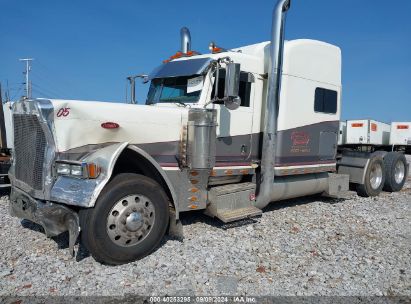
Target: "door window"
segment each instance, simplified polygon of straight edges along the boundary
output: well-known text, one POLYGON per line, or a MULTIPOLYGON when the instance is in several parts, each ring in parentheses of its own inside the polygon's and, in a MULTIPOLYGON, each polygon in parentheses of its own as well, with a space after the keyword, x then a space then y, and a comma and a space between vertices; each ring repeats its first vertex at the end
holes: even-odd
MULTIPOLYGON (((240 73, 239 94, 240 99, 241 97, 241 102, 240 106, 245 107, 250 107, 251 86, 254 81, 254 76, 250 73, 241 71, 240 73)), ((218 98, 221 99, 224 97, 225 77, 225 69, 221 69, 219 70, 218 93, 218 98)), ((212 91, 212 98, 216 97, 215 96, 215 84, 212 91)), ((223 101, 220 100, 215 102, 217 104, 223 104, 223 101)), ((215 77, 216 72, 213 76, 215 77)))

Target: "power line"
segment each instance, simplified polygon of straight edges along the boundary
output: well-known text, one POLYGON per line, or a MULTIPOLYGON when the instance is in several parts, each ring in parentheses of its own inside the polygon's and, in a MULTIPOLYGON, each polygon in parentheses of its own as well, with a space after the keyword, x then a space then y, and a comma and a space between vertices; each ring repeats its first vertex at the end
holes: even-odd
POLYGON ((43 92, 36 88, 33 88, 33 92, 37 92, 41 97, 50 98, 52 98, 52 96, 48 95, 49 94, 43 92))
POLYGON ((10 100, 13 101, 18 94, 19 96, 19 94, 22 90, 24 86, 24 82, 17 91, 10 100))
POLYGON ((62 90, 57 86, 55 81, 51 80, 51 77, 41 74, 37 71, 36 71, 32 73, 33 77, 33 79, 38 79, 37 83, 44 83, 45 85, 46 86, 55 92, 56 92, 61 96, 68 96, 69 94, 63 90, 62 90))
POLYGON ((50 82, 52 82, 56 84, 64 83, 69 85, 70 86, 74 87, 74 85, 71 79, 63 76, 65 74, 60 71, 58 71, 58 73, 52 69, 49 68, 44 65, 43 63, 39 62, 38 61, 38 65, 40 69, 41 70, 42 70, 47 77, 50 75, 54 76, 51 78, 50 76, 50 82))
POLYGON ((40 93, 46 97, 52 97, 57 98, 62 97, 62 95, 58 93, 51 89, 45 88, 35 83, 32 83, 32 85, 36 90, 36 91, 40 93), (47 94, 45 94, 41 92, 45 92, 47 94))

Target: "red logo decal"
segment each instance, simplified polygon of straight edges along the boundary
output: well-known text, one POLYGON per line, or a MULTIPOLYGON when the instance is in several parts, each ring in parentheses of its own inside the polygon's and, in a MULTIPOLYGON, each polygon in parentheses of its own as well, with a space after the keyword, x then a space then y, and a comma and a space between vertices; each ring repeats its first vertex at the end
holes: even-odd
POLYGON ((109 129, 115 129, 120 127, 119 124, 118 124, 114 122, 104 122, 106 123, 102 123, 101 126, 102 128, 109 129))
POLYGON ((310 139, 309 134, 305 132, 297 131, 293 132, 292 131, 291 138, 292 141, 294 146, 305 145, 306 145, 309 143, 310 139))
POLYGON ((67 117, 70 113, 70 108, 60 108, 57 113, 57 115, 56 113, 57 117, 67 117))

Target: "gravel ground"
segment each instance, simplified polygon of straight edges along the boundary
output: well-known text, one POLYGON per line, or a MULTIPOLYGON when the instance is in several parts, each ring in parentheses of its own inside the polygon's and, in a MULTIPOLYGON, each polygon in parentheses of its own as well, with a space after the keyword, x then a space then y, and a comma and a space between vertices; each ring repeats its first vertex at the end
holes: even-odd
POLYGON ((2 197, 0 203, 0 295, 121 295, 128 294, 151 295, 305 295, 394 295, 411 296, 411 181, 408 182, 404 190, 398 193, 384 193, 378 198, 360 198, 356 196, 346 200, 335 200, 318 197, 309 197, 271 205, 256 222, 226 229, 217 221, 198 213, 184 215, 183 220, 185 238, 182 242, 168 238, 154 253, 144 259, 127 265, 112 267, 99 264, 81 247, 76 260, 68 258, 66 249, 68 245, 66 234, 52 239, 47 239, 39 226, 8 216, 7 196, 2 197))

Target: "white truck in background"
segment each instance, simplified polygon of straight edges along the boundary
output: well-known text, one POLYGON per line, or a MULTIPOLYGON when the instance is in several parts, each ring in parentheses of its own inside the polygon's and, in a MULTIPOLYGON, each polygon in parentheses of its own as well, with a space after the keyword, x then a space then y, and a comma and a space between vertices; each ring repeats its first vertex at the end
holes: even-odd
POLYGON ((403 150, 407 154, 411 154, 411 122, 392 122, 391 124, 390 137, 389 145, 393 147, 394 150, 403 150))
POLYGON ((96 260, 109 264, 123 264, 143 257, 154 250, 168 229, 174 230, 180 226, 180 213, 202 209, 206 214, 226 222, 257 216, 271 202, 308 195, 321 194, 332 197, 345 197, 350 187, 365 197, 378 195, 384 187, 389 191, 399 191, 405 183, 408 167, 402 150, 394 151, 385 149, 383 145, 344 142, 344 133, 338 146, 341 106, 341 52, 338 47, 322 42, 308 39, 284 41, 285 16, 290 6, 290 0, 279 0, 274 9, 271 41, 227 50, 210 43, 211 54, 199 54, 191 49, 191 39, 187 28, 182 28, 182 49, 153 71, 146 79, 150 87, 145 105, 41 99, 23 99, 13 105, 14 155, 9 175, 11 180, 10 211, 15 216, 42 224, 48 237, 69 230, 69 248, 72 253, 80 231, 81 240, 96 260))
POLYGON ((0 142, 0 188, 10 188, 10 182, 8 177, 8 173, 11 163, 11 153, 13 142, 12 117, 11 108, 12 110, 12 103, 9 101, 3 103, 1 85, 0 86, 0 142))
POLYGON ((383 190, 394 192, 401 190, 407 178, 408 166, 407 161, 404 154, 410 154, 411 140, 411 135, 409 131, 411 122, 404 122, 400 123, 396 122, 389 124, 370 119, 362 120, 349 120, 340 122, 339 145, 338 151, 340 152, 339 172, 351 172, 350 177, 350 182, 355 184, 358 194, 364 196, 373 196, 378 195, 379 191, 359 182, 355 179, 361 177, 353 174, 353 166, 367 166, 365 162, 372 161, 372 157, 360 160, 362 155, 373 155, 377 157, 381 157, 384 164, 384 170, 380 170, 378 166, 374 170, 369 172, 371 184, 377 184, 382 180, 384 180, 383 190), (348 158, 356 157, 356 161, 350 164, 346 164, 348 158))
POLYGON ((393 122, 390 124, 369 119, 362 120, 356 120, 340 121, 340 129, 338 143, 339 147, 345 145, 353 147, 369 147, 369 149, 375 151, 379 150, 390 151, 395 151, 402 152, 406 154, 411 154, 411 122, 393 122))

